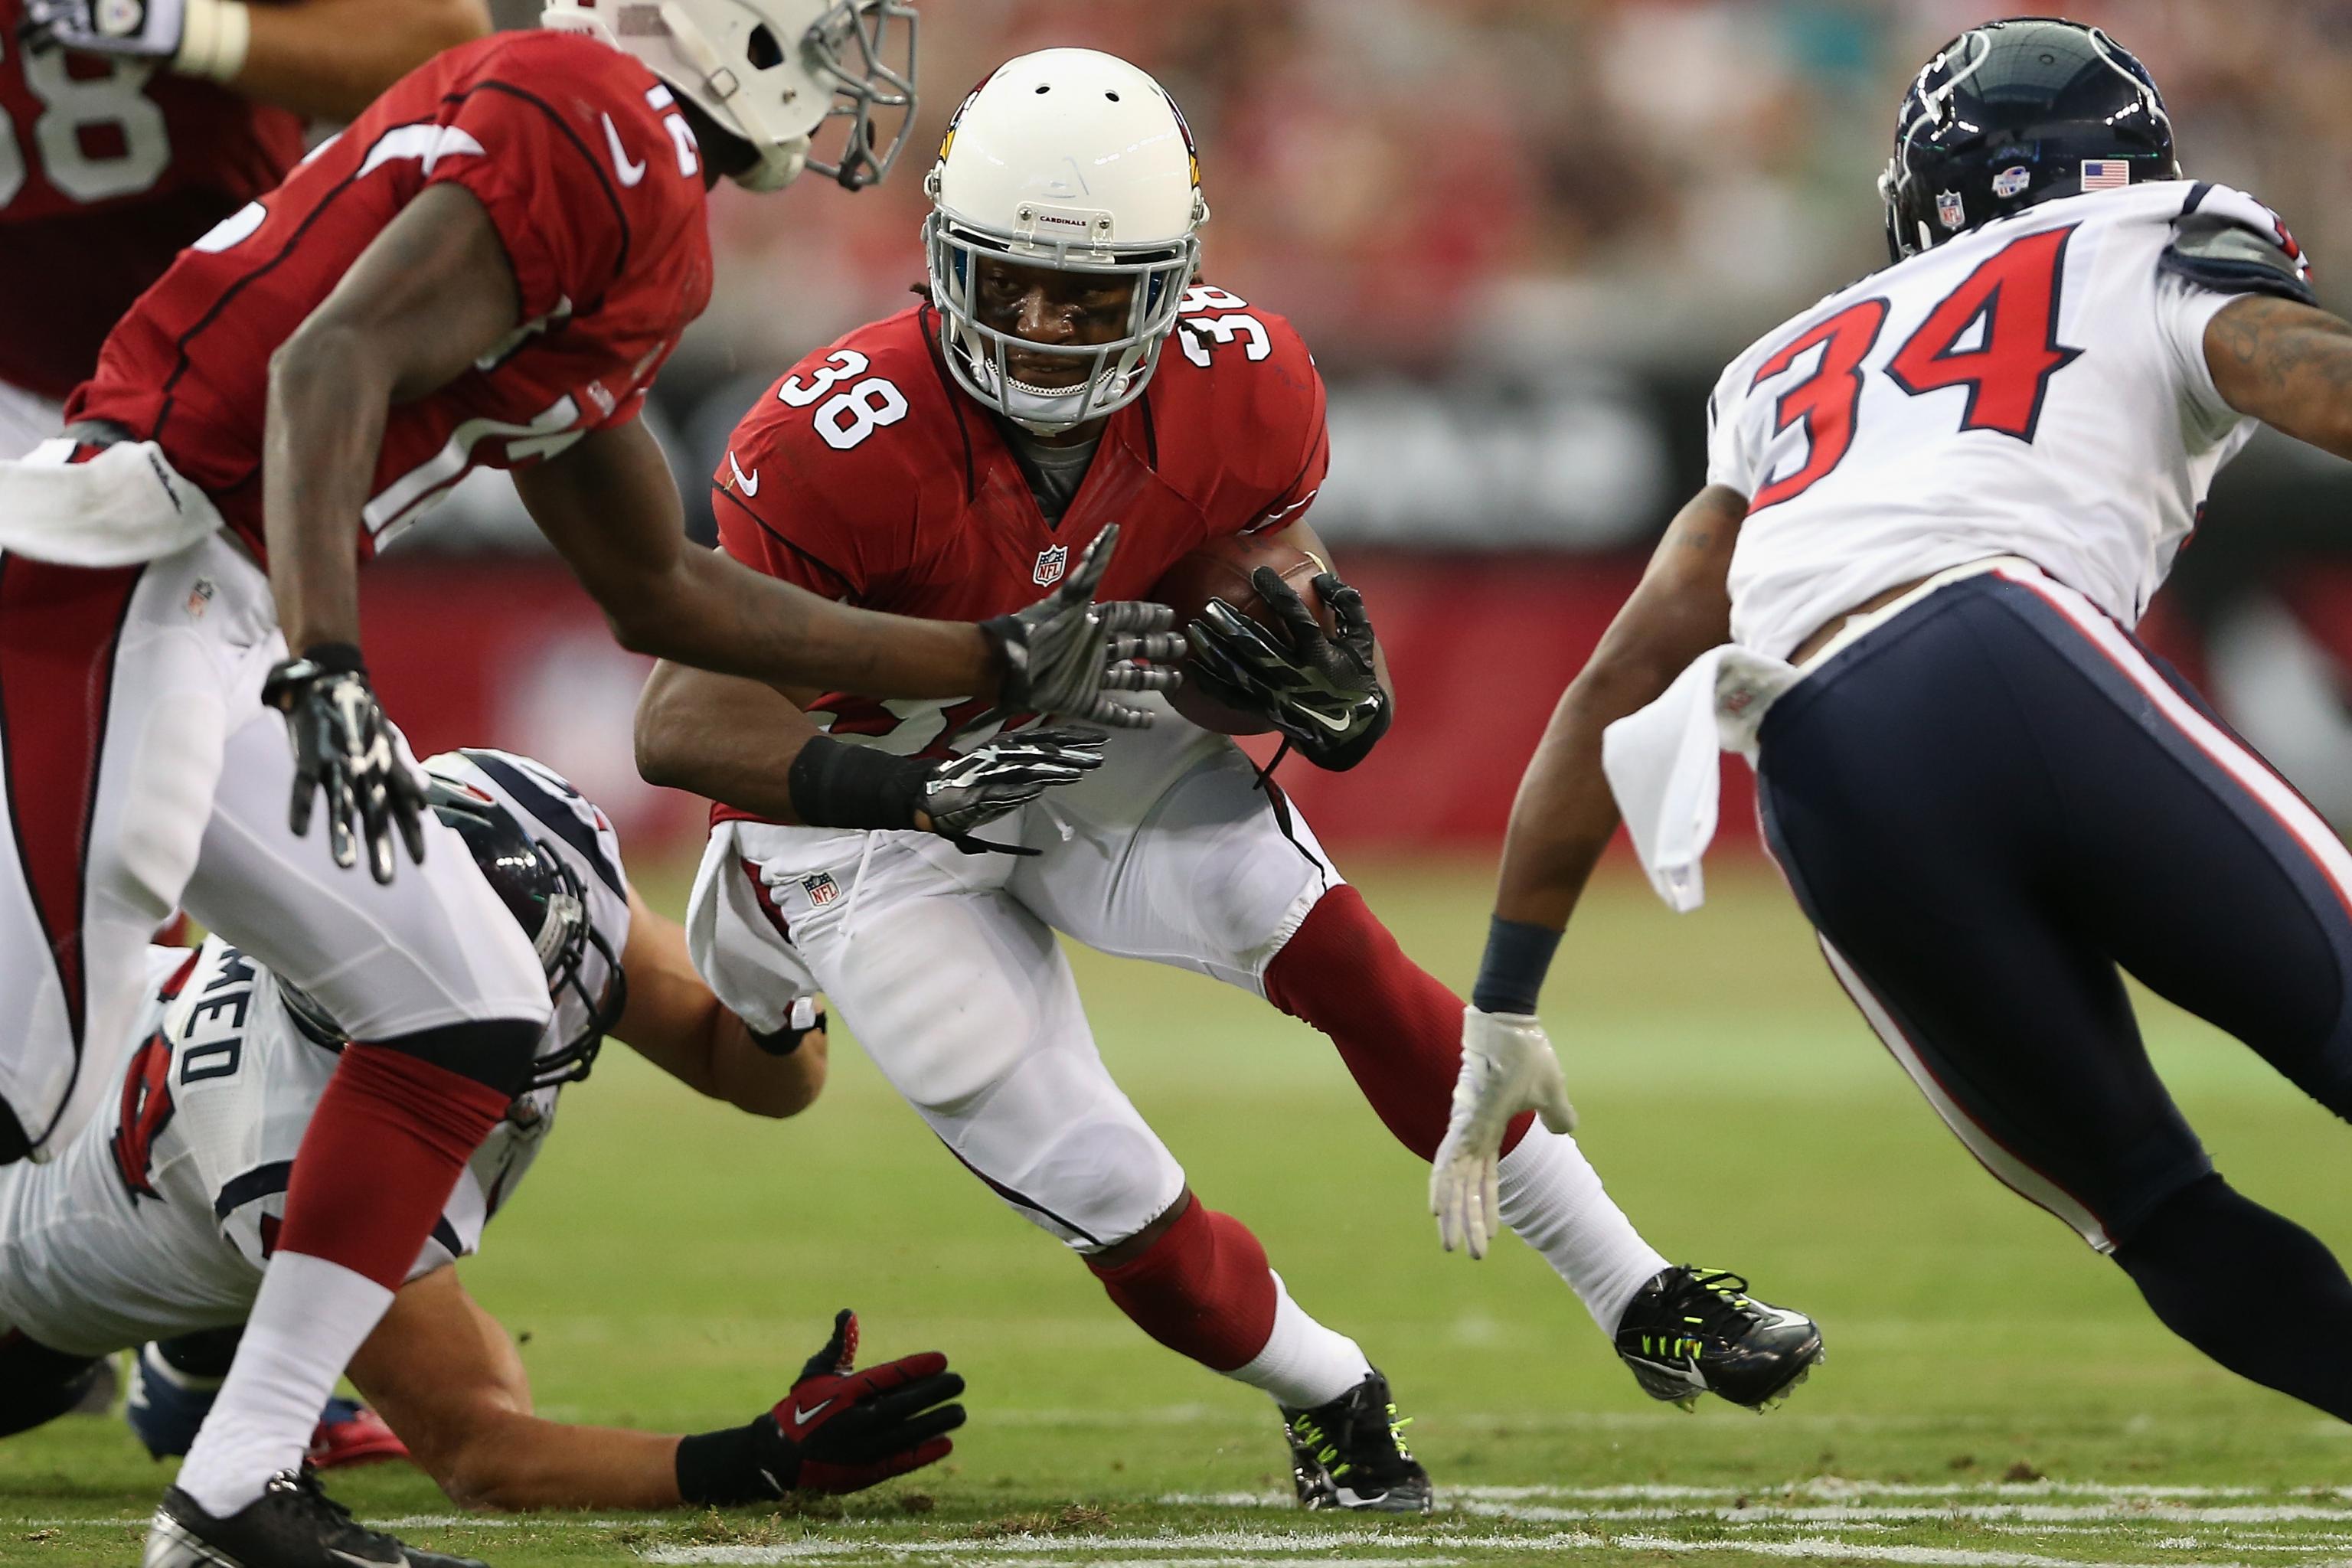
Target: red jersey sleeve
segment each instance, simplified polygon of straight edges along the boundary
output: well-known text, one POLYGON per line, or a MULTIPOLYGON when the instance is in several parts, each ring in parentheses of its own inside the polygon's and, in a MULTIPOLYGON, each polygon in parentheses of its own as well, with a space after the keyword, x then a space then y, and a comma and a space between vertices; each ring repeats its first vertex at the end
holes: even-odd
POLYGON ((1197 284, 1188 289, 1175 336, 1160 363, 1171 417, 1189 426, 1198 420, 1202 437, 1196 447, 1206 465, 1191 481, 1202 496, 1210 536, 1274 531, 1302 518, 1323 482, 1329 462, 1326 386, 1305 343, 1287 320, 1213 285, 1197 284))
POLYGON ((1277 531, 1302 518, 1318 492, 1329 468, 1329 454, 1326 390, 1318 371, 1294 335, 1290 342, 1297 345, 1300 376, 1306 392, 1288 400, 1295 410, 1293 433, 1298 437, 1293 448, 1300 453, 1298 469, 1288 484, 1270 499, 1257 515, 1240 531, 1245 534, 1277 531))
POLYGON ((965 500, 961 428, 939 395, 923 329, 913 310, 862 328, 808 355, 769 387, 737 425, 713 473, 713 504, 722 549, 747 565, 836 600, 908 613, 904 598, 938 584, 942 548, 960 537, 965 500))
POLYGON ((523 321, 593 308, 623 276, 651 199, 679 180, 678 161, 635 63, 619 52, 584 39, 548 33, 504 52, 494 69, 457 87, 454 109, 442 127, 408 127, 413 133, 441 138, 428 154, 425 182, 462 184, 482 203, 497 230, 516 279, 523 321))

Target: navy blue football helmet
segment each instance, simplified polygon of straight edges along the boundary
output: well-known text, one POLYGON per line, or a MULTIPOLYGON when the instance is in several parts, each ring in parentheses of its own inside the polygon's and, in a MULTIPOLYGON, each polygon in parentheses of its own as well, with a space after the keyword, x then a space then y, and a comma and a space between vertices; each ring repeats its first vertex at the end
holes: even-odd
POLYGON ((2141 62, 2097 27, 2054 18, 2016 18, 1985 24, 1954 38, 1922 68, 1901 103, 1892 158, 1880 180, 1891 258, 1899 261, 1999 216, 2089 189, 2179 177, 2171 124, 2154 80, 2141 62))
MULTIPOLYGON (((567 860, 547 841, 534 837, 505 806, 460 780, 428 771, 426 800, 437 817, 458 835, 488 884, 532 943, 548 977, 551 996, 560 1005, 567 994, 579 998, 586 1014, 582 1026, 552 1051, 542 1050, 534 1060, 528 1089, 547 1088, 583 1079, 590 1073, 606 1032, 625 1006, 625 978, 617 957, 590 920, 583 883, 567 860), (605 960, 609 976, 603 996, 592 995, 582 975, 583 961, 592 947, 605 960)), ((314 1041, 339 1050, 346 1036, 317 1001, 281 980, 280 994, 296 1023, 314 1041)))

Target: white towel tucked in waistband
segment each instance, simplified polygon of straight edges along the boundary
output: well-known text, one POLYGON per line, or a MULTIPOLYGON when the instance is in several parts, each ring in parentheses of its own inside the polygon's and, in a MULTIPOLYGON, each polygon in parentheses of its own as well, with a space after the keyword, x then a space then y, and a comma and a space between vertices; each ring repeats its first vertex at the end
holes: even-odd
POLYGON ((1717 827, 1721 752, 1734 751, 1754 763, 1757 729, 1772 702, 1801 678, 1795 666, 1727 644, 1696 658, 1652 704, 1608 726, 1603 736, 1603 768, 1651 884, 1671 909, 1686 913, 1705 901, 1701 861, 1717 827))
POLYGON ((1771 704, 1811 671, 1861 637, 1888 623, 1948 584, 1998 568, 2042 574, 2033 563, 2014 556, 1995 555, 1937 572, 1881 607, 1845 617, 1837 632, 1801 667, 1733 645, 1721 646, 1696 658, 1654 703, 1608 726, 1603 738, 1603 769, 1647 876, 1662 900, 1679 913, 1696 910, 1705 901, 1700 863, 1717 826, 1721 751, 1738 752, 1751 766, 1757 762, 1759 729, 1771 704))
POLYGON ((0 549, 40 561, 89 568, 120 567, 160 559, 202 541, 224 525, 208 497, 176 473, 155 444, 122 442, 108 447, 82 464, 69 462, 75 443, 60 438, 43 443, 23 460, 0 462, 0 549))

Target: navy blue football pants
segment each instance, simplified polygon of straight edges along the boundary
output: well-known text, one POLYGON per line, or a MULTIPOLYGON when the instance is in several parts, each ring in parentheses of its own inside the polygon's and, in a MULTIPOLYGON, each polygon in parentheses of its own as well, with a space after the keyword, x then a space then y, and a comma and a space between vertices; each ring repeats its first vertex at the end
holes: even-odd
POLYGON ((2342 1116, 2352 1109, 2352 859, 2326 824, 2170 672, 2084 597, 2028 569, 2000 568, 1949 584, 1833 655, 1772 707, 1760 728, 1759 788, 1764 830, 1837 975, 1874 1030, 1973 1154, 2004 1183, 2062 1218, 2125 1267, 2168 1324, 2233 1369, 2352 1419, 2352 1287, 2315 1238, 2228 1189, 2148 1062, 2119 972, 2238 1037, 2305 1092, 2342 1116), (2294 1340, 2292 1358, 2262 1349, 2259 1340, 2294 1340), (2314 1361, 2315 1337, 2337 1346, 2314 1361))

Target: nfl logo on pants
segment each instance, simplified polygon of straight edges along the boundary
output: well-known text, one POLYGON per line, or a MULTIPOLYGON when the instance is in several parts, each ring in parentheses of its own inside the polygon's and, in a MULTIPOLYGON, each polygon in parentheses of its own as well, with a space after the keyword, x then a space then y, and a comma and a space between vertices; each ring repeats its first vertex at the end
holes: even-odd
POLYGON ((1064 575, 1068 553, 1067 545, 1057 544, 1039 552, 1033 572, 1033 580, 1038 586, 1050 586, 1064 575))

